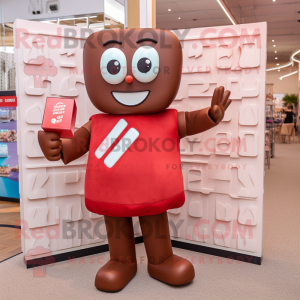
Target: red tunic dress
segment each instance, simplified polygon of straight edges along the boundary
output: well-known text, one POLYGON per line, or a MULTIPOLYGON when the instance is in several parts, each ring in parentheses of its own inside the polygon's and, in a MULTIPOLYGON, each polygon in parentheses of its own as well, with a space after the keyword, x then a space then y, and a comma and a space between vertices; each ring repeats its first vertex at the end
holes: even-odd
POLYGON ((176 110, 170 109, 159 113, 144 115, 118 115, 98 114, 91 117, 92 122, 89 155, 86 173, 85 188, 85 204, 89 211, 102 215, 122 217, 152 215, 162 213, 169 209, 181 207, 184 203, 185 198, 180 158, 177 114, 176 110))

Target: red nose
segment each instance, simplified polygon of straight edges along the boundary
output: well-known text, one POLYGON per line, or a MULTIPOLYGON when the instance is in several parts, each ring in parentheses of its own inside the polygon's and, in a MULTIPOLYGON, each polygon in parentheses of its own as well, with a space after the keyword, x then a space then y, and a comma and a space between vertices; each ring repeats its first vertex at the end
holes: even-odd
POLYGON ((125 81, 128 83, 132 83, 133 81, 133 77, 131 75, 127 75, 125 78, 125 81))

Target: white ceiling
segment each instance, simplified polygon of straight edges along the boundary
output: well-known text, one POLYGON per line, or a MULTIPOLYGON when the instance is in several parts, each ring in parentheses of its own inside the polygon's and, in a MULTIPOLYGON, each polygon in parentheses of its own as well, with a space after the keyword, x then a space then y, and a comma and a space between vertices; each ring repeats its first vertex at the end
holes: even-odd
POLYGON ((190 28, 205 27, 226 25, 230 25, 231 23, 227 16, 220 7, 216 0, 156 0, 157 18, 157 28, 174 29, 181 29, 190 28), (169 13, 168 9, 172 9, 169 13), (179 20, 178 18, 182 18, 179 20))
MULTIPOLYGON (((282 64, 290 61, 291 54, 296 50, 300 50, 300 21, 300 0, 277 0, 274 2, 271 0, 227 0, 226 2, 234 14, 240 11, 242 18, 242 23, 267 22, 268 30, 267 48, 268 54, 268 66, 274 66, 278 63, 282 64), (275 40, 274 44, 271 40, 275 40), (276 47, 272 47, 275 43, 276 47), (278 57, 277 61, 274 57, 278 57)), ((157 0, 157 28, 176 29, 231 25, 231 23, 216 0, 157 0), (171 9, 170 13, 167 9, 171 9)))

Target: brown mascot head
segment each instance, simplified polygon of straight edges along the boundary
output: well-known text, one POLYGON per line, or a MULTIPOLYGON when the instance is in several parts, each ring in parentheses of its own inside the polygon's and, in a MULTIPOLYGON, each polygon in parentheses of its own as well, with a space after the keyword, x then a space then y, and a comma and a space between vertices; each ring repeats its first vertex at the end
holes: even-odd
POLYGON ((90 99, 96 108, 103 112, 111 114, 143 114, 160 112, 164 110, 171 104, 177 93, 180 84, 182 63, 182 52, 180 43, 176 35, 169 31, 158 29, 119 29, 117 30, 108 30, 97 32, 88 37, 84 47, 83 57, 85 84, 90 99))

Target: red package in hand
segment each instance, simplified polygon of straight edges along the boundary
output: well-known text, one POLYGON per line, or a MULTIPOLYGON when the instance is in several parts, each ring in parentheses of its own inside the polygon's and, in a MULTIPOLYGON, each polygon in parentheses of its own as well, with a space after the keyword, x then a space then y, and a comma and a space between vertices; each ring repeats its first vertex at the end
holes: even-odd
POLYGON ((59 133, 61 138, 74 138, 74 133, 77 109, 75 99, 71 99, 53 98, 47 97, 46 103, 42 125, 43 130, 46 131, 56 132, 59 133))

